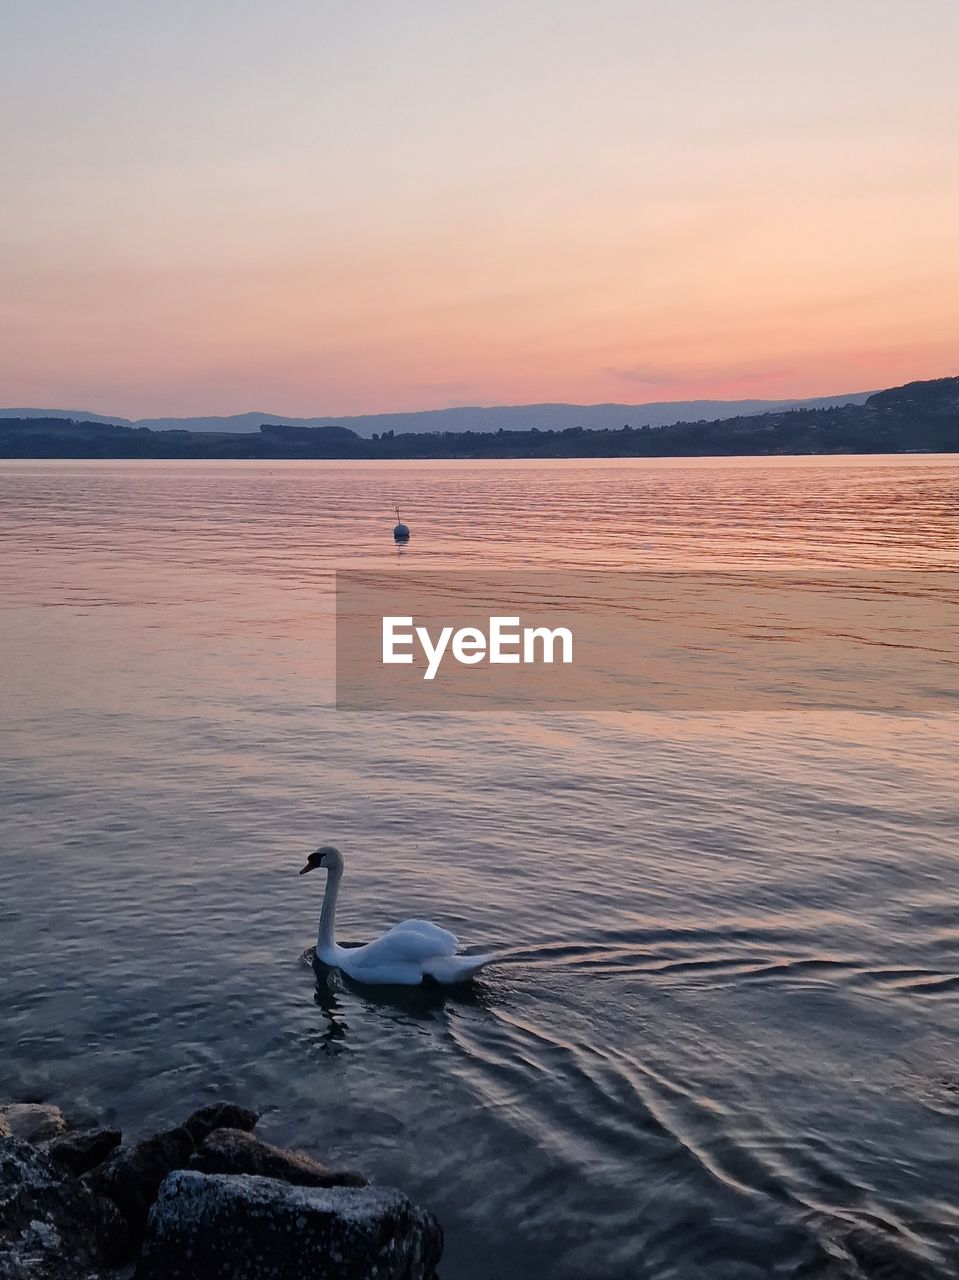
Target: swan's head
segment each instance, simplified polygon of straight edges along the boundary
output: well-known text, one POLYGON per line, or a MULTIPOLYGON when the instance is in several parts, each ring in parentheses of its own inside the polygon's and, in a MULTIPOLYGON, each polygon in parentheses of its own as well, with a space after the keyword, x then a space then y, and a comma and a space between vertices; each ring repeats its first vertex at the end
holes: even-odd
POLYGON ((333 846, 321 846, 309 855, 306 864, 300 871, 300 876, 317 868, 343 868, 343 859, 339 850, 333 846))

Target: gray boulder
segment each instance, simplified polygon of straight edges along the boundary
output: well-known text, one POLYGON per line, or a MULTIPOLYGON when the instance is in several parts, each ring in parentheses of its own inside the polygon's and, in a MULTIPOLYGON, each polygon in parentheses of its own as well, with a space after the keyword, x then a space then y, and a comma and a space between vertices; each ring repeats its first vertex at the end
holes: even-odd
POLYGON ((45 1150, 53 1162, 78 1177, 102 1163, 120 1144, 122 1136, 120 1130, 107 1128, 91 1128, 69 1133, 46 1144, 45 1150))
POLYGON ((8 1104, 0 1108, 0 1136, 12 1136, 34 1143, 57 1137, 66 1130, 66 1122, 60 1107, 39 1103, 8 1104))
POLYGON ((136 1272, 137 1280, 289 1280, 432 1280, 442 1251, 442 1231, 435 1218, 394 1189, 293 1186, 267 1178, 239 1175, 208 1175, 190 1171, 173 1173, 165 1180, 150 1215, 148 1231, 136 1272))
POLYGON ((219 1102, 208 1105, 192 1113, 183 1126, 188 1132, 198 1147, 210 1133, 216 1130, 225 1128, 249 1132, 254 1128, 259 1118, 256 1112, 236 1104, 219 1102))
POLYGON ((341 1186, 365 1187, 368 1181, 357 1172, 330 1169, 305 1154, 287 1150, 262 1142, 249 1133, 233 1129, 219 1129, 209 1134, 190 1161, 190 1168, 209 1174, 245 1174, 278 1179, 293 1185, 320 1187, 341 1186))
POLYGON ((46 1154, 24 1140, 12 1137, 0 1140, 0 1275, 6 1280, 85 1280, 101 1268, 115 1263, 123 1252, 124 1226, 119 1212, 110 1201, 97 1198, 91 1190, 56 1166, 46 1154))
POLYGON ((162 1182, 171 1171, 186 1168, 195 1148, 193 1140, 185 1128, 179 1127, 117 1150, 103 1162, 86 1174, 82 1180, 95 1194, 107 1197, 118 1207, 126 1222, 130 1247, 135 1247, 143 1237, 150 1207, 162 1182))

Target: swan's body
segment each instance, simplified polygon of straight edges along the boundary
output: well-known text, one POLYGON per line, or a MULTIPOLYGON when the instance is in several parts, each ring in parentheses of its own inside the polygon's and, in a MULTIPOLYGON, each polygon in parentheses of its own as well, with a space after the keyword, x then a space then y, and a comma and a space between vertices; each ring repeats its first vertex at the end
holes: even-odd
POLYGON ((336 905, 343 868, 343 856, 333 846, 323 846, 311 855, 300 874, 321 867, 327 869, 328 875, 316 943, 316 955, 323 963, 339 969, 354 981, 374 985, 420 985, 426 978, 442 984, 455 984, 469 981, 482 968, 496 958, 493 954, 475 955, 457 955, 459 943, 454 934, 428 921, 409 919, 394 926, 376 940, 363 946, 343 948, 336 943, 334 930, 336 905))

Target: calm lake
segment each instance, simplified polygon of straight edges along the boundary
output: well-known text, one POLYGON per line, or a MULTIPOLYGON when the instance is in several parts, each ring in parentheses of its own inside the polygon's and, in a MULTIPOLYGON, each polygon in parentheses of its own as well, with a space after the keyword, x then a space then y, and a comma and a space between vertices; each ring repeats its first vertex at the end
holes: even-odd
POLYGON ((417 715, 336 712, 331 706, 334 568, 617 569, 959 570, 959 458, 916 457, 463 463, 0 463, 0 1101, 28 1094, 100 1111, 134 1135, 175 1122, 207 1099, 228 1095, 264 1111, 261 1134, 399 1186, 438 1214, 447 1232, 444 1280, 944 1280, 959 1273, 959 715, 928 689, 922 715, 861 714, 842 711, 644 717, 636 713, 417 715), (345 854, 339 938, 363 942, 404 916, 425 916, 506 957, 467 995, 370 997, 310 968, 324 877, 298 877, 306 852, 328 842, 345 854), (414 530, 407 549, 392 545, 393 502, 414 530))

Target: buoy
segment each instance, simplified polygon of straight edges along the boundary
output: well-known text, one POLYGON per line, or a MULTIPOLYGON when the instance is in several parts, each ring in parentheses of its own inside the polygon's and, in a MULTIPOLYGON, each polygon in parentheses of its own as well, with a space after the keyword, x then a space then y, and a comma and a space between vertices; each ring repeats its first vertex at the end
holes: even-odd
POLYGON ((401 519, 398 507, 396 507, 397 524, 394 526, 393 534, 395 542, 407 542, 410 537, 410 529, 401 519))

